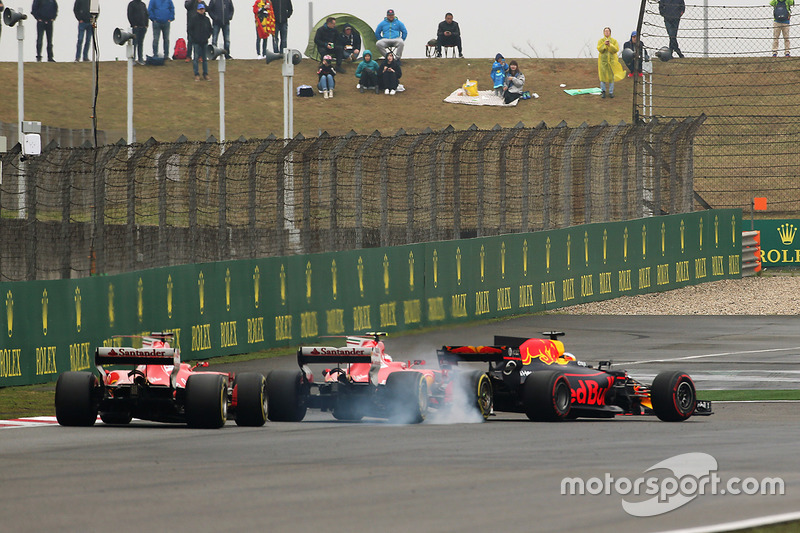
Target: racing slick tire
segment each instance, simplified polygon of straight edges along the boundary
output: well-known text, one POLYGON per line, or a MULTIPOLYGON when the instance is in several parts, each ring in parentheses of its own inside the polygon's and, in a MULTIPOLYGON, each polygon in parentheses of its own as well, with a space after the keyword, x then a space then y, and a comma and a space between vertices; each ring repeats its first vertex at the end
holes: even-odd
POLYGON ((126 425, 130 423, 132 419, 132 416, 130 412, 120 411, 114 412, 100 412, 100 417, 103 423, 109 425, 126 425))
POLYGON ((267 417, 267 408, 266 379, 261 373, 243 373, 236 376, 234 380, 234 393, 236 397, 236 424, 242 426, 259 427, 265 424, 267 417))
POLYGON ((694 413, 697 403, 695 386, 690 376, 683 371, 665 371, 659 373, 655 378, 651 387, 651 398, 653 410, 658 418, 663 421, 671 422, 687 420, 694 413))
POLYGON ((561 421, 569 416, 571 408, 571 389, 567 378, 563 373, 548 371, 541 371, 530 374, 523 385, 523 406, 528 419, 535 421, 561 421))
POLYGON ((305 416, 307 409, 304 403, 304 389, 302 381, 303 377, 301 371, 292 371, 274 370, 268 374, 266 380, 268 412, 269 421, 294 422, 300 422, 305 416))
POLYGON ((471 412, 477 412, 484 420, 488 420, 492 413, 493 409, 493 389, 490 378, 485 372, 478 370, 464 372, 457 377, 456 386, 460 388, 460 394, 468 400, 467 407, 471 412))
POLYGON ((390 422, 401 424, 414 424, 423 422, 427 416, 428 408, 428 390, 427 381, 422 373, 411 371, 397 371, 390 374, 386 380, 386 385, 388 418, 390 422))
POLYGON ((226 379, 224 375, 211 373, 197 373, 188 377, 185 389, 185 407, 186 421, 189 426, 195 428, 206 428, 211 429, 224 427, 227 418, 227 409, 228 405, 226 379))
POLYGON ((58 423, 63 426, 92 426, 96 422, 99 404, 99 398, 96 393, 99 387, 97 378, 90 372, 81 372, 69 371, 61 374, 58 379, 55 390, 55 410, 58 423))

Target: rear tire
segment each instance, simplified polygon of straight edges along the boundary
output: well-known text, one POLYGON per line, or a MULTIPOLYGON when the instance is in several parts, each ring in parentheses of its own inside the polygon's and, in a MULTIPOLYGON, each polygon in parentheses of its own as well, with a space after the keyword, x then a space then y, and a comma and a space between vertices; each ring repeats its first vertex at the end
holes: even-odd
POLYGON ((293 422, 300 422, 305 416, 307 409, 304 403, 304 390, 302 382, 302 373, 298 371, 275 370, 269 373, 266 379, 266 383, 268 403, 268 417, 270 421, 293 422))
POLYGON ((414 424, 423 422, 427 416, 428 408, 428 390, 427 381, 422 373, 411 371, 397 371, 388 375, 385 386, 388 402, 387 408, 389 421, 393 423, 406 424, 414 424))
POLYGON ((99 399, 96 393, 99 387, 97 378, 90 372, 80 372, 68 371, 60 375, 57 381, 55 392, 55 403, 56 417, 59 424, 63 426, 80 426, 85 427, 94 425, 98 414, 99 399))
POLYGON ((476 412, 485 420, 487 421, 493 411, 493 389, 491 381, 488 375, 482 371, 477 370, 475 371, 468 371, 457 377, 456 385, 462 389, 463 397, 467 399, 467 408, 471 412, 476 412))
POLYGON ((234 392, 237 398, 236 417, 236 424, 242 426, 259 427, 265 424, 267 417, 267 410, 266 379, 261 373, 244 373, 236 376, 234 382, 234 392))
POLYGON ((526 414, 531 421, 561 421, 568 417, 571 409, 571 390, 567 377, 561 373, 549 371, 541 371, 530 374, 523 385, 523 404, 526 414))
POLYGON ((657 417, 662 421, 673 422, 686 420, 694 413, 697 403, 695 386, 690 376, 683 371, 663 371, 656 376, 651 387, 651 398, 653 409, 657 417))
POLYGON ((223 375, 210 373, 198 373, 190 375, 186 384, 186 392, 185 411, 187 424, 191 427, 198 428, 220 428, 225 425, 227 418, 227 380, 223 375))
POLYGON ((336 398, 336 404, 332 413, 336 420, 344 421, 357 422, 361 420, 364 416, 359 396, 354 394, 344 393, 340 391, 336 398))

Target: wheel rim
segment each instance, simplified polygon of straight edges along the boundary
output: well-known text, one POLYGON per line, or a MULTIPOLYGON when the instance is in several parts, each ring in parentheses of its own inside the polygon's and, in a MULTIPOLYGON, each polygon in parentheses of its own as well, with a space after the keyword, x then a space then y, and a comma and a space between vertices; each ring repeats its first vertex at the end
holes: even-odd
POLYGON ((691 384, 687 381, 682 381, 678 386, 675 394, 676 404, 680 411, 684 413, 690 411, 694 402, 694 392, 691 384))
POLYGON ((227 407, 226 388, 224 385, 221 389, 221 416, 223 423, 227 418, 227 407))
POLYGON ((488 416, 492 406, 492 396, 490 392, 490 385, 485 376, 482 376, 479 387, 477 401, 480 412, 484 417, 488 416))
POLYGON ((428 407, 428 402, 427 383, 423 377, 420 381, 418 403, 419 401, 419 411, 420 417, 424 419, 426 415, 428 407))
POLYGON ((562 379, 556 386, 554 402, 556 408, 559 413, 565 413, 568 409, 570 401, 570 394, 569 389, 566 385, 562 379))

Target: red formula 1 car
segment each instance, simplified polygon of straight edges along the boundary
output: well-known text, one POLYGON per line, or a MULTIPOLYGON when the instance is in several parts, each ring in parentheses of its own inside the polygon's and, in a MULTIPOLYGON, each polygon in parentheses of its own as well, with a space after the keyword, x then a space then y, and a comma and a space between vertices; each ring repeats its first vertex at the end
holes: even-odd
POLYGON ((440 368, 445 372, 461 362, 489 362, 487 374, 491 387, 489 392, 494 410, 525 413, 529 419, 539 421, 555 421, 580 417, 601 418, 612 418, 618 415, 655 415, 663 421, 683 421, 694 415, 708 415, 712 413, 710 402, 698 401, 693 381, 687 373, 680 371, 667 371, 659 373, 649 387, 630 377, 625 370, 610 370, 611 362, 603 361, 595 369, 565 351, 563 343, 557 339, 563 332, 544 332, 548 339, 495 336, 493 346, 444 346, 438 352, 440 368))
POLYGON ((120 347, 100 347, 95 350, 95 362, 101 379, 91 372, 66 372, 60 375, 56 384, 55 399, 56 416, 59 424, 66 426, 92 426, 99 415, 105 424, 129 424, 132 418, 169 423, 187 423, 190 427, 221 428, 229 416, 234 417, 238 425, 261 426, 266 422, 266 383, 263 375, 256 373, 244 373, 237 375, 219 372, 196 372, 197 367, 208 367, 207 361, 193 367, 180 361, 179 349, 170 347, 173 333, 154 333, 142 338, 142 348, 120 347), (103 365, 112 365, 114 369, 106 369, 103 365))
POLYGON ((387 354, 381 337, 386 333, 367 333, 368 337, 350 336, 345 347, 312 346, 299 348, 297 354, 300 371, 273 371, 267 377, 268 405, 268 418, 273 421, 301 421, 309 408, 331 412, 336 419, 357 421, 366 416, 388 419, 397 423, 418 423, 424 421, 430 409, 442 409, 453 405, 456 399, 463 398, 468 408, 483 416, 489 416, 489 398, 485 397, 482 404, 479 392, 482 385, 485 390, 489 379, 481 372, 446 372, 424 368, 425 361, 395 361, 387 354), (315 381, 310 364, 338 365, 322 371, 322 382, 315 381))

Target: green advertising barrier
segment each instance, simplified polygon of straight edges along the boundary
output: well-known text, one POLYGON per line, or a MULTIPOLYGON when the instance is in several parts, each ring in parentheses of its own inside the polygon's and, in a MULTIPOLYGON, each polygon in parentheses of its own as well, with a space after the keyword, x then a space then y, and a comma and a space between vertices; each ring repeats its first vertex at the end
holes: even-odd
POLYGON ((754 229, 760 232, 761 259, 763 267, 773 267, 800 266, 800 239, 796 239, 798 230, 800 226, 800 219, 777 219, 775 220, 757 220, 753 222, 754 229))
POLYGON ((53 381, 62 371, 92 369, 94 349, 102 345, 138 345, 140 339, 119 337, 157 331, 173 332, 184 361, 315 342, 319 336, 357 334, 375 330, 394 331, 528 313, 599 300, 672 289, 691 284, 741 276, 741 210, 712 210, 614 223, 592 224, 542 232, 317 254, 177 266, 85 279, 1 283, 7 317, 0 345, 0 387, 53 381))

